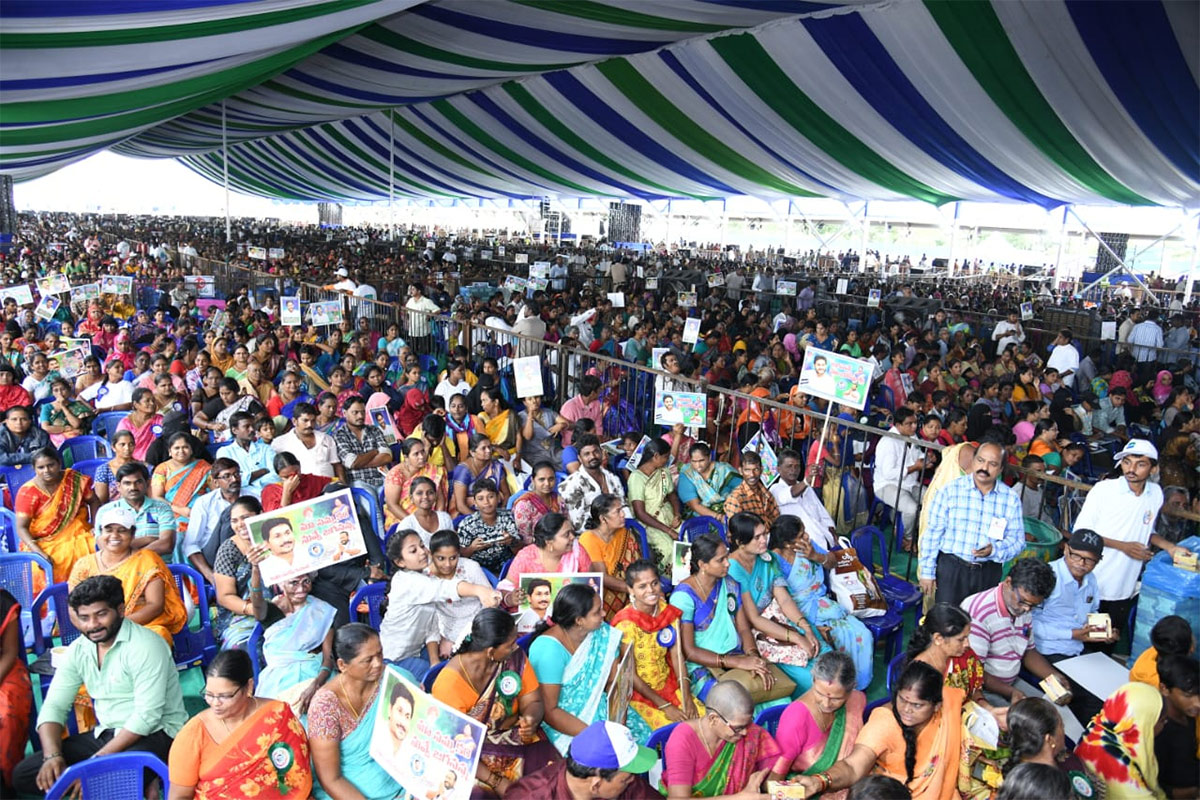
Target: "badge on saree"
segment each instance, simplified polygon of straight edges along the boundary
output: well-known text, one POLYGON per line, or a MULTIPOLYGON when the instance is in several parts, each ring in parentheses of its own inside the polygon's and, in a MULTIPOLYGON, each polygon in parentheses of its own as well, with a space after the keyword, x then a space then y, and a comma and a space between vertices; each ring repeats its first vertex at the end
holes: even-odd
POLYGON ((269 747, 267 753, 272 765, 276 772, 277 780, 277 787, 280 794, 287 794, 290 790, 286 782, 285 777, 295 763, 295 758, 292 748, 287 743, 277 742, 269 747))
POLYGON ((730 614, 736 613, 737 607, 737 600, 735 596, 731 593, 727 594, 727 608, 730 614))
POLYGON ((1090 778, 1082 772, 1077 770, 1068 771, 1068 775, 1073 791, 1079 797, 1085 799, 1095 797, 1095 788, 1090 778))
POLYGON ((664 648, 670 648, 676 643, 676 633, 674 627, 669 625, 658 631, 656 638, 658 644, 664 648))
POLYGON ((151 427, 152 432, 156 437, 161 436, 163 428, 161 424, 156 424, 151 427))
POLYGON ((522 683, 520 676, 514 670, 505 670, 497 677, 496 686, 498 696, 506 717, 514 711, 514 701, 521 691, 522 683))

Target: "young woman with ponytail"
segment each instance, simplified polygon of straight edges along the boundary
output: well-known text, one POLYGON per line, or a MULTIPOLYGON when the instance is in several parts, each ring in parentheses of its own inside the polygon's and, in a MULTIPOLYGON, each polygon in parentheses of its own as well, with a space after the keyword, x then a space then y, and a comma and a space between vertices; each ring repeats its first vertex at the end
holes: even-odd
POLYGON ((503 797, 513 782, 559 758, 540 729, 544 708, 532 666, 519 646, 513 617, 499 608, 485 608, 475 617, 469 634, 435 679, 431 691, 432 696, 484 724, 487 728, 483 750, 476 772, 476 779, 481 788, 503 797))
POLYGON ((872 772, 890 776, 901 782, 910 790, 913 800, 954 800, 959 797, 957 786, 964 694, 961 689, 945 686, 942 674, 925 662, 913 661, 904 670, 895 686, 891 705, 875 709, 857 737, 854 749, 846 759, 837 762, 827 771, 798 778, 810 794, 847 788, 872 772))

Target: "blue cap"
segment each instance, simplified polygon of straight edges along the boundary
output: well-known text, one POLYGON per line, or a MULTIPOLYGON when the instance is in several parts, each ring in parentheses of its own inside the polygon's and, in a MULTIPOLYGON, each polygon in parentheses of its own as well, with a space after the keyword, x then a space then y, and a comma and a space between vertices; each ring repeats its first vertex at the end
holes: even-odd
POLYGON ((597 721, 575 736, 570 745, 568 755, 582 766, 599 769, 614 769, 635 774, 644 773, 650 770, 657 761, 657 754, 652 750, 636 743, 627 727, 613 722, 597 721))

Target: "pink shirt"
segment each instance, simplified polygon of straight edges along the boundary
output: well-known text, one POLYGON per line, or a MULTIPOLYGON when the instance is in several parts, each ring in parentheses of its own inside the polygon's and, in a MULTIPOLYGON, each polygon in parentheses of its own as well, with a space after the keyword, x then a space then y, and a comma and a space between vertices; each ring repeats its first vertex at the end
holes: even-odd
MULTIPOLYGON (((602 404, 598 399, 590 403, 585 403, 580 394, 568 400, 560 409, 559 414, 572 423, 581 418, 591 418, 595 423, 596 427, 595 434, 603 440, 603 409, 602 404)), ((570 445, 573 437, 573 431, 570 427, 562 432, 562 439, 564 446, 570 445)))

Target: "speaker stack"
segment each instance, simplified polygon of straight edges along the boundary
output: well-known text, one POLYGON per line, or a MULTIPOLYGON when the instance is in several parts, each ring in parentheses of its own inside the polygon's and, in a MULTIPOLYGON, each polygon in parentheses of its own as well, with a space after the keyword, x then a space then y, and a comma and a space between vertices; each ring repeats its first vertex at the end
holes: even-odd
POLYGON ((609 209, 608 239, 612 242, 626 242, 635 243, 641 241, 640 232, 641 206, 615 202, 610 204, 609 209))

